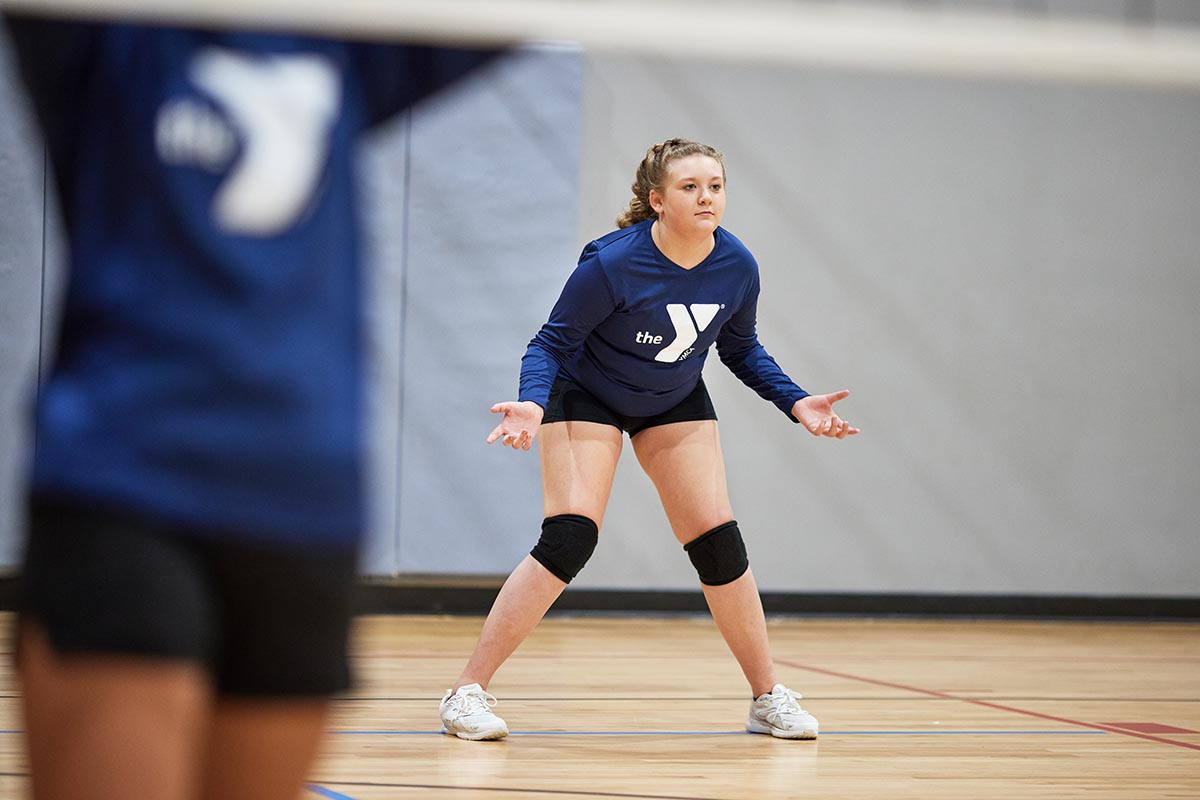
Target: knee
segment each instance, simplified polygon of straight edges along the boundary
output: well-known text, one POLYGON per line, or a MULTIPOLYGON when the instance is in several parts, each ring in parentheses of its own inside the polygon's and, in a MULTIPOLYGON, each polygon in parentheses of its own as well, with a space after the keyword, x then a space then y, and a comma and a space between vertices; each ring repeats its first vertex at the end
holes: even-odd
POLYGON ((587 517, 576 514, 562 514, 543 519, 541 537, 531 552, 531 556, 563 582, 568 583, 579 573, 590 558, 598 541, 598 528, 595 522, 587 517))
POLYGON ((731 521, 711 529, 683 546, 697 572, 703 585, 718 586, 730 583, 738 579, 747 571, 749 564, 746 548, 736 521, 731 521))

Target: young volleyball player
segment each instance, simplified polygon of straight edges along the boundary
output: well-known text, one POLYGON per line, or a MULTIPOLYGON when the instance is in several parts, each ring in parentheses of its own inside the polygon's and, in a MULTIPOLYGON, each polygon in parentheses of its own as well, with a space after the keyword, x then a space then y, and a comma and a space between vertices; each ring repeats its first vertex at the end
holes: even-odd
POLYGON ((593 552, 626 432, 644 470, 654 482, 674 533, 695 566, 713 618, 749 682, 752 697, 746 729, 783 738, 815 739, 819 722, 796 703, 799 696, 778 681, 769 650, 764 614, 743 541, 730 506, 714 408, 700 376, 708 350, 715 342, 721 361, 741 380, 814 435, 841 438, 860 432, 836 414, 832 406, 849 392, 812 396, 786 376, 756 338, 756 315, 759 281, 756 260, 738 239, 719 226, 725 206, 725 171, 722 155, 707 145, 673 138, 650 148, 637 170, 630 207, 618 218, 619 229, 587 245, 549 318, 530 343, 522 362, 519 399, 492 407, 504 417, 486 440, 526 451, 539 433, 545 517, 539 542, 506 581, 493 606, 471 658, 439 706, 444 732, 466 739, 498 739, 507 735, 507 724, 492 711, 496 699, 485 691, 495 672, 528 635, 593 552))

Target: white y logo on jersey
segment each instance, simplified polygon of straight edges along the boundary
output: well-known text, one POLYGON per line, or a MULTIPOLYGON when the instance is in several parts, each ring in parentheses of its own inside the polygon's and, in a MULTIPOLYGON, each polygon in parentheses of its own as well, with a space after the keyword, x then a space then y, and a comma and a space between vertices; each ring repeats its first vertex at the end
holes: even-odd
POLYGON ((683 304, 667 304, 666 309, 676 332, 676 338, 655 356, 655 361, 669 363, 679 360, 691 352, 691 348, 698 338, 698 332, 706 329, 722 306, 718 304, 691 304, 689 315, 688 307, 683 304))
MULTIPOLYGON (((188 74, 193 83, 220 104, 242 135, 242 156, 215 194, 213 212, 219 225, 230 232, 255 236, 271 236, 288 228, 300 218, 310 202, 328 155, 330 134, 340 102, 341 86, 339 71, 328 58, 314 54, 254 56, 212 46, 196 54, 188 74)), ((232 147, 218 120, 204 106, 184 100, 168 102, 160 112, 156 134, 160 157, 170 163, 192 163, 217 172, 231 156, 232 147)))

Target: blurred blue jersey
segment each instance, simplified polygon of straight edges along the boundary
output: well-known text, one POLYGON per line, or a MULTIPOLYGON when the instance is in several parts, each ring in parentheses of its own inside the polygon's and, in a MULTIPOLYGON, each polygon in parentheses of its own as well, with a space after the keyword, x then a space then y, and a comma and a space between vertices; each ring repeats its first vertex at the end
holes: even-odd
POLYGON ((756 323, 759 277, 757 262, 747 248, 727 230, 716 228, 714 249, 700 264, 685 270, 662 255, 651 236, 652 219, 610 233, 586 245, 548 320, 532 340, 522 361, 519 399, 546 404, 554 378, 560 370, 614 410, 629 416, 653 416, 674 407, 695 388, 710 347, 715 343, 722 362, 746 384, 789 416, 794 401, 808 395, 781 370, 757 339, 756 323))
POLYGON ((70 271, 56 360, 38 399, 33 491, 36 496, 125 508, 171 523, 272 542, 353 543, 361 533, 362 326, 353 144, 363 131, 484 62, 492 53, 342 42, 295 36, 54 22, 12 17, 8 21, 52 157, 70 245, 70 271))

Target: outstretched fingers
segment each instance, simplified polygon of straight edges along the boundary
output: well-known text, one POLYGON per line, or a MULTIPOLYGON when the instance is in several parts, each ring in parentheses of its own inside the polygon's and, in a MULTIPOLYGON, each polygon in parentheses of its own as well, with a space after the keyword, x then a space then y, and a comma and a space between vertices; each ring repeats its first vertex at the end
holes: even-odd
POLYGON ((793 414, 806 428, 812 435, 843 439, 847 436, 859 434, 860 430, 841 418, 833 409, 833 404, 849 396, 849 390, 842 390, 834 393, 805 397, 798 402, 793 414))
POLYGON ((519 450, 529 450, 536 435, 536 424, 530 419, 524 419, 529 415, 522 415, 521 403, 504 402, 495 404, 490 408, 491 412, 503 414, 503 418, 487 437, 486 443, 490 445, 498 441, 504 446, 519 450))

